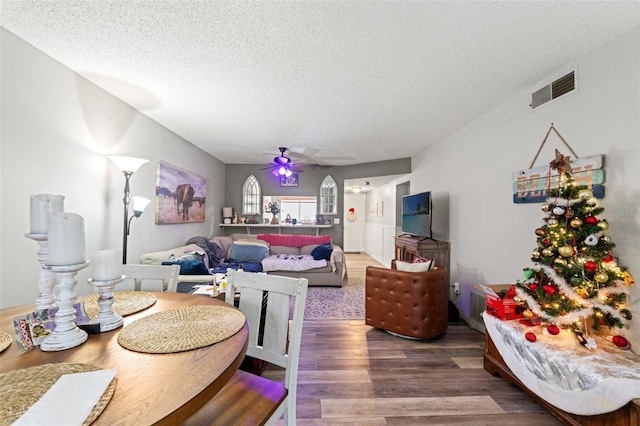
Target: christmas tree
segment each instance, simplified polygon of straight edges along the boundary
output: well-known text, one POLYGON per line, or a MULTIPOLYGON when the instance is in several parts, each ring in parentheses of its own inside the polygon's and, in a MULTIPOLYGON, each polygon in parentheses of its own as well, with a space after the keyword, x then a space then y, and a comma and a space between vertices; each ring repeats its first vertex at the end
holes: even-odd
POLYGON ((537 318, 557 329, 558 326, 568 328, 579 334, 582 326, 587 333, 586 319, 592 318, 589 327, 596 330, 603 326, 622 328, 627 326, 626 321, 631 319, 631 313, 625 306, 629 292, 627 287, 633 283, 633 279, 623 266, 618 264, 612 253, 615 245, 605 233, 609 227, 607 220, 598 218, 605 211, 598 204, 587 186, 574 185, 571 175, 570 159, 556 151, 556 157, 550 164, 550 170, 558 170, 558 187, 549 191, 550 195, 542 206, 544 224, 535 230, 537 245, 532 254, 533 267, 525 269, 525 281, 517 283, 517 295, 526 307, 525 318, 537 318))

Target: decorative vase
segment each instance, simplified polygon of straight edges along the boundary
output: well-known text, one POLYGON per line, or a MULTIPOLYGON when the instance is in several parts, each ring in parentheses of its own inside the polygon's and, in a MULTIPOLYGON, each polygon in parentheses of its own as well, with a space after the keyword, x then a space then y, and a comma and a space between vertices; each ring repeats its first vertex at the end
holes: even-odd
POLYGON ((273 217, 271 221, 271 224, 275 224, 274 225, 279 223, 278 219, 276 215, 277 214, 273 214, 273 217))

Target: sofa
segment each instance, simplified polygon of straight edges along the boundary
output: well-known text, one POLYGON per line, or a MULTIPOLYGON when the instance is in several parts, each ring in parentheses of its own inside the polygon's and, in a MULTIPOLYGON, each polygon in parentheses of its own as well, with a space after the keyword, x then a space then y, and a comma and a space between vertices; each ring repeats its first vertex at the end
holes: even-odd
POLYGON ((198 275, 192 281, 202 281, 202 275, 218 273, 225 273, 228 268, 236 269, 240 268, 250 272, 264 272, 271 274, 297 278, 308 278, 310 286, 328 286, 341 287, 347 278, 344 251, 337 245, 332 244, 330 236, 323 236, 279 234, 232 234, 228 236, 215 236, 208 239, 204 237, 193 237, 183 246, 164 251, 143 254, 140 259, 140 264, 181 264, 181 281, 189 279, 185 275, 198 275))
POLYGON ((391 269, 371 266, 366 267, 365 286, 365 324, 384 330, 401 337, 416 339, 434 339, 445 333, 448 325, 448 292, 449 288, 446 268, 439 268, 423 272, 416 272, 396 269, 396 261, 393 260, 391 269))

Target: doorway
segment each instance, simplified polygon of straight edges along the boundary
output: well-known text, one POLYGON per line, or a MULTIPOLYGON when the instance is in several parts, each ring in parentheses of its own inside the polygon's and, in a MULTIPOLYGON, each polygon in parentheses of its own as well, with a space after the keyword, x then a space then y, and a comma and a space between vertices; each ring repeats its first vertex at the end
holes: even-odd
POLYGON ((365 194, 361 193, 345 193, 344 200, 344 210, 343 214, 344 220, 343 248, 344 252, 364 252, 366 247, 365 240, 365 194), (350 214, 350 209, 353 209, 353 214, 350 214))

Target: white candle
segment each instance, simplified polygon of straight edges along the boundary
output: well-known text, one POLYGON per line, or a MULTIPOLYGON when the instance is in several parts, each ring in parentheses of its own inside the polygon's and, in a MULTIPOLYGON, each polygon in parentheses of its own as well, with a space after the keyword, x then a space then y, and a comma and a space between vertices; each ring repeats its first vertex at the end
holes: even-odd
POLYGON ((44 194, 30 195, 30 233, 35 234, 48 234, 48 212, 64 212, 64 203, 65 197, 61 195, 44 194))
POLYGON ((120 278, 122 274, 122 250, 118 248, 113 248, 115 249, 97 251, 91 256, 92 280, 97 281, 108 281, 120 278))
POLYGON ((59 212, 49 212, 48 231, 48 264, 53 265, 69 265, 80 264, 86 262, 85 249, 85 240, 84 219, 80 216, 73 213, 59 212))

